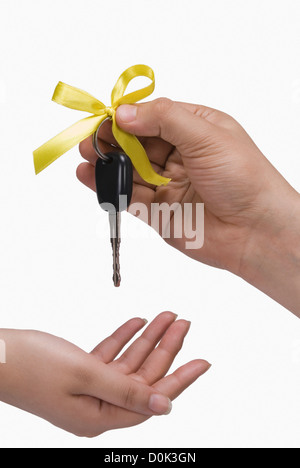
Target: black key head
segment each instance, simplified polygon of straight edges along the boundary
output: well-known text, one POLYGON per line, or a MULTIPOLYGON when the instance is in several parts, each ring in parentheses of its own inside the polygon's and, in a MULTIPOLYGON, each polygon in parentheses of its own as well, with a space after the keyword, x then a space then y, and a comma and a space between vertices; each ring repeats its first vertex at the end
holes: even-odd
POLYGON ((130 158, 123 152, 114 151, 105 154, 110 158, 109 162, 99 158, 96 164, 96 183, 97 195, 99 203, 104 210, 109 212, 114 211, 125 211, 129 206, 132 198, 133 180, 133 167, 130 158), (112 206, 104 206, 109 203, 112 206))

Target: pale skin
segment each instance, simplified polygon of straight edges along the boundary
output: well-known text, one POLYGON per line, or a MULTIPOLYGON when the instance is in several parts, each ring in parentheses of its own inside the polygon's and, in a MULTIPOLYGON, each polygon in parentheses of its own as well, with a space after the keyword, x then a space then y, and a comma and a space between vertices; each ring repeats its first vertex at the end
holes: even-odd
POLYGON ((169 414, 171 410, 171 401, 176 398, 210 368, 210 363, 199 359, 192 361, 166 376, 182 346, 190 327, 190 322, 183 320, 177 320, 177 316, 170 312, 164 312, 158 316, 134 342, 118 357, 126 345, 146 324, 145 320, 138 318, 130 320, 97 346, 91 353, 87 353, 74 345, 60 338, 37 331, 0 330, 0 339, 5 341, 7 350, 7 364, 0 364, 0 400, 38 416, 58 427, 81 437, 94 437, 112 429, 123 428, 137 425, 156 415, 169 414))
MULTIPOLYGON (((155 187, 146 183, 135 173, 132 203, 145 203, 150 210, 151 203, 194 203, 201 202, 205 204, 205 243, 201 249, 187 251, 185 247, 187 239, 171 237, 167 242, 190 257, 214 267, 225 269, 239 276, 265 293, 300 318, 300 195, 282 176, 262 153, 239 123, 230 116, 220 111, 199 105, 177 102, 162 98, 151 102, 135 105, 125 105, 118 107, 116 115, 117 123, 122 129, 139 137, 145 148, 154 169, 162 175, 172 179, 167 187, 155 187)), ((95 191, 94 168, 97 158, 90 138, 80 144, 81 155, 88 161, 78 166, 77 175, 82 183, 95 191)), ((109 148, 109 144, 116 144, 109 127, 103 127, 101 138, 104 150, 109 148)))

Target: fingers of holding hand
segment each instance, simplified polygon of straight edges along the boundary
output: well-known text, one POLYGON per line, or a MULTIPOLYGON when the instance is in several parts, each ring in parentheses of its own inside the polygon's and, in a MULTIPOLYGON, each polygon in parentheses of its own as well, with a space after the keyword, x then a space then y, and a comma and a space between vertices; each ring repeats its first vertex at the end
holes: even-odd
MULTIPOLYGON (((118 108, 116 114, 117 124, 124 130, 137 136, 140 140, 151 162, 163 169, 169 155, 175 146, 179 146, 183 141, 197 137, 212 131, 215 125, 226 128, 232 128, 233 125, 240 126, 232 117, 220 111, 204 106, 195 104, 180 102, 175 102, 169 99, 164 98, 160 98, 152 101, 136 105, 123 105, 118 108), (134 118, 132 118, 132 111, 134 111, 134 118)), ((117 142, 113 136, 110 123, 106 122, 101 129, 101 134, 99 140, 100 146, 103 152, 112 151, 112 144, 120 149, 117 142)), ((95 166, 98 157, 94 149, 91 136, 81 143, 79 147, 82 157, 95 166)))
MULTIPOLYGON (((146 223, 150 223, 149 217, 151 213, 151 204, 154 203, 155 193, 153 189, 145 186, 143 182, 139 183, 133 182, 133 189, 131 203, 129 210, 130 213, 135 216, 139 216, 139 218, 144 220, 146 223), (145 208, 146 206, 147 210, 141 212, 141 207, 145 208)), ((96 192, 95 169, 93 165, 89 163, 81 163, 77 169, 77 176, 78 180, 93 191, 96 192)))
MULTIPOLYGON (((159 168, 163 169, 166 161, 173 148, 169 143, 159 138, 154 137, 152 138, 146 138, 140 137, 139 139, 144 148, 151 163, 157 165, 153 167, 158 170, 159 168)), ((82 157, 88 161, 95 166, 98 156, 94 149, 93 142, 93 137, 90 137, 80 143, 79 148, 82 157)), ((98 138, 98 143, 99 147, 103 153, 113 151, 115 146, 119 151, 121 150, 113 136, 104 140, 98 138)))
POLYGON ((175 102, 165 98, 161 98, 156 100, 136 105, 124 105, 119 107, 116 114, 117 124, 124 130, 139 136, 158 137, 178 148, 186 146, 189 141, 193 142, 196 138, 200 138, 205 135, 213 129, 213 124, 207 120, 196 115, 180 103, 175 102))
POLYGON ((77 175, 78 180, 93 191, 96 192, 95 168, 93 164, 86 162, 87 163, 82 163, 78 166, 76 175, 77 175))
MULTIPOLYGON (((174 102, 168 99, 163 98, 137 105, 124 105, 119 107, 116 114, 117 122, 122 129, 139 137, 156 172, 163 174, 166 163, 175 146, 181 147, 184 151, 187 147, 191 150, 199 145, 201 139, 205 142, 208 136, 215 137, 217 128, 229 129, 244 136, 245 132, 239 124, 230 116, 220 111, 204 106, 181 102, 174 102), (136 109, 135 119, 126 120, 131 109, 136 109)), ((91 166, 81 164, 76 172, 79 180, 93 190, 95 190, 94 172, 91 166)), ((108 121, 101 130, 101 148, 104 152, 112 150, 112 144, 117 145, 111 130, 111 125, 108 121)), ((80 153, 94 167, 98 158, 93 146, 91 136, 80 144, 80 153)), ((147 184, 135 172, 134 180, 137 184, 152 188, 147 184)))
MULTIPOLYGON (((95 178, 95 166, 98 159, 99 158, 94 149, 92 136, 80 143, 80 152, 82 156, 89 164, 85 163, 78 166, 77 175, 79 181, 93 190, 96 191, 95 178)), ((153 170, 159 174, 164 175, 166 161, 173 150, 173 147, 163 140, 156 138, 146 138, 144 141, 144 148, 151 163, 153 170)), ((155 186, 149 184, 142 179, 134 168, 133 178, 134 182, 147 188, 155 189, 155 186)), ((112 146, 106 142, 101 142, 100 148, 104 154, 105 153, 115 150, 112 146)), ((122 151, 118 146, 117 151, 122 151)))
POLYGON ((240 124, 231 116, 221 111, 207 106, 190 103, 173 101, 165 98, 160 98, 153 101, 141 104, 121 106, 117 111, 117 121, 122 128, 127 129, 128 132, 134 131, 136 135, 153 136, 158 136, 178 147, 178 139, 188 131, 187 124, 190 124, 191 138, 194 134, 193 129, 197 130, 199 136, 213 130, 216 127, 228 129, 241 129, 240 124), (135 118, 132 120, 128 120, 128 114, 131 108, 136 108, 135 118))

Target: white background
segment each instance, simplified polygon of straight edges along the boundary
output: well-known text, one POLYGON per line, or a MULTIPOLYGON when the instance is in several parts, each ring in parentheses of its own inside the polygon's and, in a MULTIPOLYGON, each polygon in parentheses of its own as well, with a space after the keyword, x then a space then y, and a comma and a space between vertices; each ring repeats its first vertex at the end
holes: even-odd
POLYGON ((86 90, 109 105, 111 88, 122 71, 133 64, 142 63, 150 65, 156 73, 157 86, 153 98, 161 96, 208 105, 225 111, 241 122, 265 154, 296 189, 300 189, 299 136, 300 94, 300 3, 296 0, 275 1, 271 0, 181 0, 104 0, 1 0, 0 17, 1 66, 0 73, 0 174, 1 240, 0 298, 1 328, 33 328, 61 336, 88 351, 129 317, 140 316, 151 319, 164 310, 171 310, 192 321, 191 333, 175 366, 198 357, 208 359, 213 365, 212 370, 175 402, 171 416, 152 420, 136 428, 111 432, 92 440, 79 439, 19 410, 0 404, 0 447, 227 447, 299 447, 300 323, 298 319, 263 294, 233 275, 198 264, 168 246, 147 227, 128 215, 123 216, 123 241, 121 255, 123 283, 118 291, 111 285, 111 258, 106 215, 100 211, 94 195, 78 183, 75 177, 76 166, 80 161, 78 150, 74 149, 36 178, 33 171, 32 150, 85 115, 51 103, 52 92, 59 80, 86 90))

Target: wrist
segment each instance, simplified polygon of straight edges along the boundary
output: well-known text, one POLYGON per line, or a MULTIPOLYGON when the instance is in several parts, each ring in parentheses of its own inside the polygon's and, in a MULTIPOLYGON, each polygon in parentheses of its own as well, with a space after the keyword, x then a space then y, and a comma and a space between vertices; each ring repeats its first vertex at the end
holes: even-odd
POLYGON ((262 217, 251 230, 240 264, 239 276, 248 282, 264 292, 288 309, 300 317, 300 195, 292 189, 287 196, 279 198, 267 209, 262 217))

